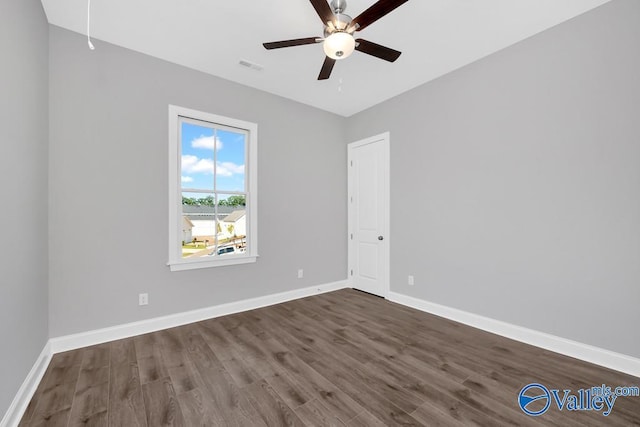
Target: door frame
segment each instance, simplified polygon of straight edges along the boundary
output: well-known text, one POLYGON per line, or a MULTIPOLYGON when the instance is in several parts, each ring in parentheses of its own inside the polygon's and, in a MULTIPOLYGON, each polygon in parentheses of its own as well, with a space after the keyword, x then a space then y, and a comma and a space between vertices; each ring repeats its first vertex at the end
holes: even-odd
POLYGON ((382 277, 383 282, 382 291, 382 297, 387 298, 390 292, 390 247, 391 243, 390 226, 390 132, 388 131, 383 133, 357 141, 348 144, 347 168, 348 182, 348 192, 347 196, 348 212, 348 231, 347 235, 348 247, 348 255, 347 276, 351 287, 353 287, 353 273, 355 257, 355 252, 353 236, 355 211, 353 207, 353 175, 352 170, 353 152, 358 147, 376 142, 382 144, 384 158, 382 166, 383 180, 383 200, 385 204, 382 235, 384 236, 384 244, 382 250, 386 263, 382 277))

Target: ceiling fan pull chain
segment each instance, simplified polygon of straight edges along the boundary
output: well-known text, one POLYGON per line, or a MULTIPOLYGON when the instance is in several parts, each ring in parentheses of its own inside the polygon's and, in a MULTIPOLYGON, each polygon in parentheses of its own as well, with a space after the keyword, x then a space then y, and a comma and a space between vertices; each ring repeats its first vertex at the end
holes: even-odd
POLYGON ((90 14, 91 0, 87 0, 87 38, 88 46, 90 50, 95 50, 95 48, 93 44, 92 43, 90 35, 90 14))

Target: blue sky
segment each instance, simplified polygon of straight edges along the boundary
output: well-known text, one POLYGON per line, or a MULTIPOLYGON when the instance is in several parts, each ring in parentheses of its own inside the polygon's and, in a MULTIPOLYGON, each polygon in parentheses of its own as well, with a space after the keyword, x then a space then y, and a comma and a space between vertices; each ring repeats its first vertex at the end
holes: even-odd
POLYGON ((182 188, 200 189, 214 191, 214 147, 217 155, 216 166, 216 191, 245 191, 245 134, 218 129, 214 140, 214 129, 183 122, 181 126, 182 142, 182 170, 181 174, 182 188))

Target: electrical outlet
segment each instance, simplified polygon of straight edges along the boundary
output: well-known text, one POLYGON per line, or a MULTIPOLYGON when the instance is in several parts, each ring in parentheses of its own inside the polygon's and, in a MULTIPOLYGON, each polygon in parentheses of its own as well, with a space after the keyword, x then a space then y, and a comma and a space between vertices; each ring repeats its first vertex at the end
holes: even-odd
POLYGON ((409 285, 413 286, 414 284, 414 277, 413 275, 409 275, 408 278, 408 285, 409 285))
POLYGON ((300 279, 304 277, 304 273, 303 269, 298 269, 298 278, 300 279))
POLYGON ((140 294, 139 295, 139 306, 148 305, 149 302, 148 297, 148 293, 142 293, 140 294))

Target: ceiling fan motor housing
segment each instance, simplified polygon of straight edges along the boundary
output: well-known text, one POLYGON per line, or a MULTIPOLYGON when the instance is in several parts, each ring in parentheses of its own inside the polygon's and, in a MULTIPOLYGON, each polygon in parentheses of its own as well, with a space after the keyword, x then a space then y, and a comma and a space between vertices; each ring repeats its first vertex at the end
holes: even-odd
POLYGON ((325 38, 332 34, 336 32, 348 32, 349 34, 353 34, 357 28, 350 27, 350 24, 353 20, 351 16, 344 14, 340 13, 335 15, 335 20, 329 25, 324 25, 324 36, 325 38))

